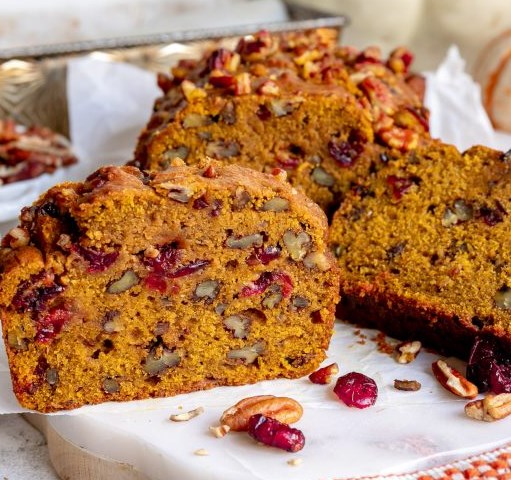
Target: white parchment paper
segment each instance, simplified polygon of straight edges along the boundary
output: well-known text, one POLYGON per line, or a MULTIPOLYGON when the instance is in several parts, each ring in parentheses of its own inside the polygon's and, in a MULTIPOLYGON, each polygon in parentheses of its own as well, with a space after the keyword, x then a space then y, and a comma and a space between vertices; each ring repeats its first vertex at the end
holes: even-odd
MULTIPOLYGON (((264 382, 250 386, 222 388, 170 398, 91 406, 50 416, 50 423, 67 439, 99 454, 132 464, 152 478, 167 478, 168 471, 180 472, 183 479, 203 479, 205 467, 210 473, 209 478, 223 479, 322 478, 404 471, 429 466, 511 441, 509 422, 505 421, 489 424, 469 420, 463 413, 464 402, 443 390, 432 376, 430 366, 437 356, 423 351, 412 365, 399 365, 390 355, 379 353, 372 338, 377 332, 364 330, 365 340, 350 325, 338 324, 330 346, 328 362, 338 361, 343 374, 353 370, 363 372, 375 379, 379 387, 379 397, 375 406, 362 412, 341 405, 329 387, 313 385, 307 379, 264 382), (307 448, 298 455, 306 461, 298 468, 290 468, 279 452, 257 449, 248 439, 230 438, 220 441, 207 434, 208 426, 217 422, 222 411, 243 397, 267 393, 291 396, 303 404, 306 412, 300 424, 308 439, 307 448), (206 414, 192 424, 177 426, 168 422, 168 413, 194 408, 200 405, 206 407, 206 414), (392 387, 395 378, 419 380, 423 388, 417 392, 399 392, 392 387), (192 451, 206 447, 214 453, 209 458, 197 460, 192 451)), ((72 141, 83 162, 69 175, 80 179, 102 164, 122 164, 130 159, 139 132, 148 119, 154 99, 158 95, 154 75, 130 66, 106 62, 96 58, 88 57, 71 61, 69 67, 69 93, 72 141)), ((479 143, 506 149, 511 147, 511 136, 494 133, 480 104, 479 89, 463 71, 463 62, 454 48, 437 71, 428 73, 428 89, 426 101, 431 111, 432 134, 462 148, 479 143)), ((0 348, 0 413, 20 413, 26 411, 19 406, 12 392, 5 354, 0 348)))
POLYGON ((432 135, 455 145, 462 151, 476 144, 495 146, 495 135, 490 121, 482 105, 481 100, 480 88, 464 70, 465 62, 460 56, 458 48, 453 46, 448 50, 446 59, 435 72, 426 73, 427 83, 425 102, 431 112, 430 125, 432 135))

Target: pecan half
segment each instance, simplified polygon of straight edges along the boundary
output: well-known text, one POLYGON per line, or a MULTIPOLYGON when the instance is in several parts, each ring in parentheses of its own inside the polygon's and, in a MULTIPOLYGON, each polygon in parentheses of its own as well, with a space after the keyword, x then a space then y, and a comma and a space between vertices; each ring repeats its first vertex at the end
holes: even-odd
POLYGON ((442 360, 438 360, 432 364, 432 369, 435 376, 441 385, 446 389, 452 393, 463 398, 474 398, 478 393, 478 387, 469 381, 458 371, 442 360))
POLYGON ((484 399, 470 402, 465 406, 465 412, 468 417, 478 420, 490 422, 504 418, 511 414, 511 393, 503 393, 498 395, 492 394, 486 395, 484 399))
POLYGON ((261 414, 287 424, 295 423, 300 419, 303 413, 303 407, 296 401, 287 397, 277 397, 270 395, 263 395, 245 398, 225 411, 222 415, 220 421, 221 425, 228 425, 232 431, 248 431, 249 420, 252 415, 261 414))

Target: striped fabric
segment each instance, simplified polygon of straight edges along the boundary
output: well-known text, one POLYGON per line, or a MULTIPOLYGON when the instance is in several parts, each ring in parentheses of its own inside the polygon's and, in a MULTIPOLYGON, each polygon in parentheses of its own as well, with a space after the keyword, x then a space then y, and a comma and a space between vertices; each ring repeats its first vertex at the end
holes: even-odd
MULTIPOLYGON (((432 468, 424 471, 406 474, 365 477, 355 479, 358 480, 463 480, 474 479, 495 480, 511 480, 511 445, 489 452, 475 456, 446 465, 432 468)), ((356 480, 354 479, 343 479, 346 480, 356 480)))

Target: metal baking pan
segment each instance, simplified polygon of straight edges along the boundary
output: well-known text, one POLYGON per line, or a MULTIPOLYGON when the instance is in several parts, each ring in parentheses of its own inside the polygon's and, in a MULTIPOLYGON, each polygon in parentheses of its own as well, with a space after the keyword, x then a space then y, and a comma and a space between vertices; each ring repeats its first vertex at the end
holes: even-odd
POLYGON ((287 9, 290 20, 285 22, 265 23, 254 23, 232 27, 181 31, 151 35, 115 38, 59 44, 35 46, 24 48, 12 48, 0 50, 0 118, 12 117, 19 123, 26 125, 37 124, 49 127, 69 137, 69 125, 66 92, 66 62, 71 56, 91 54, 98 51, 107 56, 109 60, 128 62, 152 71, 166 71, 179 58, 174 49, 167 47, 176 43, 196 46, 198 51, 202 50, 207 42, 236 38, 263 29, 274 32, 282 31, 301 30, 323 27, 337 28, 339 36, 349 20, 344 16, 332 16, 312 8, 306 8, 295 4, 290 0, 284 2, 287 9))

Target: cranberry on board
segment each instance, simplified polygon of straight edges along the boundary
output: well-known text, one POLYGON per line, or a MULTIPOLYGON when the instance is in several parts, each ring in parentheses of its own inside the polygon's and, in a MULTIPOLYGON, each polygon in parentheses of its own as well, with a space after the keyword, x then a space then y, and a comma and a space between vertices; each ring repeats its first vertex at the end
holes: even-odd
POLYGON ((361 409, 369 407, 375 404, 377 398, 378 392, 377 386, 373 379, 361 373, 355 372, 351 372, 343 376, 339 377, 334 388, 334 392, 342 402, 343 401, 347 406, 361 409))
POLYGON ((305 443, 305 438, 302 432, 299 430, 272 418, 264 416, 263 414, 257 414, 250 417, 248 434, 258 441, 266 445, 271 446, 285 450, 289 452, 296 452, 302 449, 305 443))

